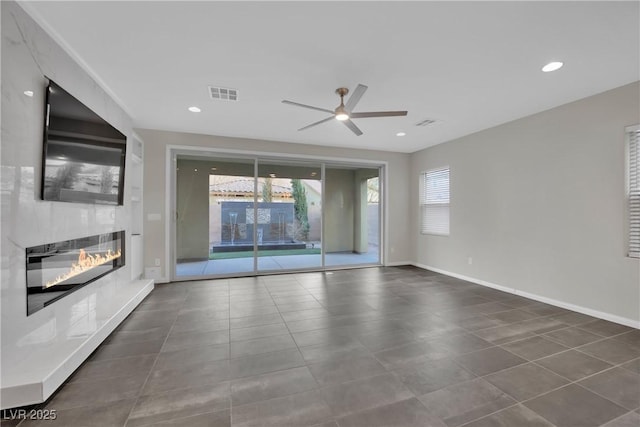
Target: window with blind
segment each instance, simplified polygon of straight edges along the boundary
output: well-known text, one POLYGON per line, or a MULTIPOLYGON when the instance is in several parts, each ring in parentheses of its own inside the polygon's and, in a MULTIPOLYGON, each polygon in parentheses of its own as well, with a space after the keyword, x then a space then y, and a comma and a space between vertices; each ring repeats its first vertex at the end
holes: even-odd
POLYGON ((446 167, 423 172, 420 177, 420 197, 421 219, 421 234, 449 235, 450 225, 449 226, 450 206, 450 172, 449 167, 446 167))
POLYGON ((627 128, 628 144, 628 163, 627 167, 628 173, 628 201, 629 223, 629 241, 628 256, 633 257, 640 258, 640 125, 627 128))

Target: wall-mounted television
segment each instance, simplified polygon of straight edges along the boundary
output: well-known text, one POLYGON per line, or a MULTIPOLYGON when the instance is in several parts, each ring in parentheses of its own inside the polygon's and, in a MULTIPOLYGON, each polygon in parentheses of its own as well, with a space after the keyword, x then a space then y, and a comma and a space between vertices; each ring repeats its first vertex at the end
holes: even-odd
POLYGON ((125 162, 127 137, 50 79, 46 94, 46 102, 41 195, 42 200, 81 203, 119 205, 123 204, 125 162))

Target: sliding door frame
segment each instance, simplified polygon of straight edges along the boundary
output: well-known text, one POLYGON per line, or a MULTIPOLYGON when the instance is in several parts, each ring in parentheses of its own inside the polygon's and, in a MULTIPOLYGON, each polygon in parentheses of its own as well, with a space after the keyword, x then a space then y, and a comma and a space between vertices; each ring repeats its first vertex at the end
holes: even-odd
POLYGON ((170 193, 165 198, 165 235, 169 237, 165 245, 165 264, 169 272, 169 281, 202 280, 243 276, 256 276, 298 272, 324 271, 386 265, 388 257, 388 205, 386 196, 388 183, 388 161, 346 158, 272 152, 250 152, 243 150, 177 145, 166 145, 166 187, 170 193), (321 266, 307 268, 267 271, 258 269, 257 244, 257 227, 253 227, 254 267, 252 272, 243 272, 227 274, 200 276, 176 276, 177 258, 177 176, 176 172, 177 160, 180 155, 201 157, 207 159, 222 157, 254 160, 254 198, 253 202, 254 218, 257 218, 257 208, 258 166, 260 160, 314 162, 319 163, 321 167, 321 237, 322 241, 321 260, 321 266), (379 236, 378 263, 357 264, 326 266, 325 257, 325 223, 324 212, 325 206, 326 164, 356 167, 378 168, 381 185, 379 189, 379 222, 378 230, 379 236))

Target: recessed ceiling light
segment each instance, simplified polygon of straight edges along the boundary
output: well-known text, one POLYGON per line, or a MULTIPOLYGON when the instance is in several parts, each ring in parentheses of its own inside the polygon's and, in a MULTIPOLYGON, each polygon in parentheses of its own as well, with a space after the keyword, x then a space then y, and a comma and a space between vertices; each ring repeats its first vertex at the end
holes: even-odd
POLYGON ((33 97, 34 93, 34 92, 30 90, 27 90, 23 92, 24 94, 25 95, 29 97, 33 97))
POLYGON ((316 176, 317 174, 317 172, 311 172, 310 176, 311 175, 312 176, 316 176))
POLYGON ((272 178, 275 178, 276 176, 276 174, 275 173, 271 173, 268 175, 272 178))
POLYGON ((544 72, 550 72, 555 71, 559 69, 563 66, 563 62, 551 62, 547 64, 542 68, 543 73, 544 72))
POLYGON ((202 111, 201 110, 201 109, 195 106, 192 106, 187 109, 191 112, 197 113, 202 111))
POLYGON ((212 168, 210 169, 214 171, 218 169, 216 167, 212 167, 212 168))
POLYGON ((195 167, 194 172, 197 172, 199 170, 196 168, 195 167))
POLYGON ((406 135, 406 133, 404 132, 398 132, 396 135, 396 136, 401 137, 406 135))

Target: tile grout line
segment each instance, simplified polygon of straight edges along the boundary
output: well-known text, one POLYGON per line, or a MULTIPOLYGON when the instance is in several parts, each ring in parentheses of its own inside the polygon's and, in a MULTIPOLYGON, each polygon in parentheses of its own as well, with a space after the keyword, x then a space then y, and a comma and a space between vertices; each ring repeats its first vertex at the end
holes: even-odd
MULTIPOLYGON (((313 375, 308 368, 308 364, 304 358, 297 343, 293 337, 293 335, 290 330, 279 309, 278 306, 273 299, 270 289, 265 285, 265 287, 278 312, 285 326, 289 332, 289 335, 296 345, 296 349, 301 356, 304 363, 304 366, 311 375, 317 387, 313 390, 318 390, 321 388, 316 379, 313 375)), ((260 403, 291 396, 302 392, 296 392, 289 394, 275 397, 257 402, 252 402, 244 404, 245 405, 260 403)), ((291 368, 280 369, 275 371, 271 371, 263 374, 253 375, 254 376, 258 376, 267 375, 292 369, 296 369, 295 367, 291 368)), ((300 283, 296 280, 297 283, 304 288, 300 283)), ((324 402, 326 406, 330 409, 328 405, 324 402)), ((268 354, 273 352, 267 353, 260 353, 263 354, 268 354)), ((230 425, 233 425, 232 421, 230 425)), ((238 406, 243 406, 242 404, 238 406)), ((309 291, 306 288, 304 289, 309 291)), ((333 420, 333 416, 332 418, 331 420, 333 420)), ((276 352, 278 351, 273 351, 276 352)), ((307 390, 310 391, 312 390, 307 390)))
MULTIPOLYGON (((489 345, 488 347, 459 353, 456 351, 451 351, 448 347, 443 345, 443 349, 452 354, 458 357, 494 348, 498 348, 523 360, 520 364, 503 369, 480 376, 477 376, 453 359, 453 361, 459 368, 474 375, 476 379, 481 379, 501 391, 501 393, 514 399, 515 403, 467 422, 463 425, 466 425, 480 419, 491 416, 497 413, 519 405, 525 406, 525 403, 563 388, 573 385, 577 386, 592 393, 597 396, 619 407, 623 408, 626 412, 618 417, 607 421, 607 423, 634 412, 614 402, 594 391, 578 383, 595 376, 620 368, 635 374, 635 371, 621 367, 622 366, 640 358, 636 357, 622 362, 609 362, 586 352, 580 348, 603 342, 611 339, 615 339, 631 332, 630 330, 607 336, 602 336, 601 333, 591 332, 582 328, 583 326, 602 321, 601 319, 594 318, 586 322, 574 324, 564 322, 560 319, 555 318, 576 312, 568 310, 563 310, 567 313, 541 315, 521 309, 522 307, 533 306, 537 304, 545 304, 532 300, 532 303, 521 307, 513 307, 505 310, 488 313, 479 313, 475 316, 481 316, 491 320, 501 321, 490 317, 491 314, 496 314, 519 310, 536 316, 534 318, 480 329, 470 330, 470 326, 464 327, 460 326, 457 322, 463 321, 457 319, 453 321, 447 319, 443 312, 439 312, 433 313, 434 320, 441 321, 447 325, 455 326, 456 331, 438 333, 440 332, 430 333, 423 337, 416 336, 416 339, 409 342, 382 349, 376 352, 363 345, 359 338, 352 333, 346 334, 351 338, 362 345, 366 350, 367 357, 371 357, 382 366, 384 373, 354 379, 340 384, 348 384, 354 382, 371 378, 382 375, 392 375, 397 378, 394 373, 398 368, 392 369, 384 365, 376 355, 378 353, 400 348, 404 346, 420 343, 427 343, 451 336, 466 334, 484 341, 489 345), (568 381, 567 383, 560 386, 520 401, 502 390, 489 381, 487 377, 494 374, 515 369, 526 364, 530 364, 560 377, 568 381), (576 380, 572 380, 545 367, 538 363, 540 360, 552 357, 563 353, 567 353, 571 350, 575 350, 581 354, 607 364, 607 368, 576 380), (528 322, 535 323, 536 320, 541 320, 546 319, 555 321, 563 325, 557 328, 546 331, 542 328, 540 332, 527 332, 533 335, 498 343, 489 341, 476 334, 477 332, 495 328, 515 326, 528 322), (502 347, 505 345, 533 338, 539 338, 546 339, 555 344, 566 346, 566 349, 558 352, 531 360, 527 358, 519 356, 507 348, 502 347), (596 335, 600 337, 594 341, 583 344, 579 346, 569 346, 552 337, 543 334, 561 331, 573 328, 596 335)), ((310 295, 318 304, 326 310, 327 308, 316 296, 318 290, 330 288, 334 288, 339 289, 346 286, 349 291, 348 296, 353 298, 354 305, 358 301, 368 305, 376 316, 374 319, 365 316, 361 319, 358 312, 352 313, 334 314, 329 311, 329 318, 345 316, 345 320, 348 320, 349 316, 353 317, 353 322, 343 326, 346 328, 378 321, 390 321, 397 322, 401 325, 399 329, 412 334, 415 333, 410 329, 405 328, 406 323, 413 317, 419 318, 419 316, 429 314, 429 308, 424 306, 424 311, 417 311, 407 316, 402 316, 403 311, 381 311, 365 302, 372 295, 378 295, 382 298, 393 296, 401 299, 411 304, 410 295, 406 292, 402 292, 403 288, 409 288, 406 290, 417 290, 414 294, 418 294, 427 296, 442 295, 444 299, 447 294, 451 294, 458 295, 453 299, 460 297, 463 302, 465 298, 475 296, 487 300, 484 302, 458 307, 458 311, 486 304, 493 304, 495 303, 509 306, 507 301, 495 299, 488 293, 481 292, 475 293, 476 289, 463 287, 460 289, 453 289, 456 285, 453 283, 439 283, 438 289, 443 289, 431 295, 428 291, 420 292, 416 292, 426 289, 419 286, 425 282, 429 282, 429 277, 438 277, 441 275, 432 275, 428 276, 418 275, 407 278, 402 277, 391 280, 388 277, 383 283, 388 284, 392 284, 393 289, 391 289, 389 294, 382 292, 368 292, 369 287, 358 287, 358 277, 349 277, 344 282, 340 281, 333 287, 325 283, 323 287, 318 288, 312 285, 312 290, 306 288, 298 276, 294 275, 295 283, 306 291, 306 295, 310 295), (400 280, 400 283, 393 285, 394 280, 400 280), (402 282, 401 279, 408 280, 412 280, 409 282, 402 282)), ((196 289, 187 288, 181 302, 176 316, 173 320, 165 337, 159 351, 155 353, 148 353, 145 355, 155 354, 155 358, 147 375, 126 418, 125 425, 131 421, 131 416, 143 395, 142 394, 144 389, 147 385, 161 355, 162 350, 172 332, 175 328, 180 312, 185 305, 189 296, 196 289)), ((297 352, 302 356, 302 360, 307 371, 310 372, 316 386, 313 390, 319 391, 323 388, 318 381, 309 368, 312 364, 308 363, 302 355, 301 348, 295 339, 288 324, 285 320, 279 306, 275 301, 273 292, 286 297, 287 286, 275 286, 273 290, 268 287, 268 283, 261 279, 261 286, 264 287, 268 294, 271 302, 275 307, 280 319, 284 324, 289 336, 293 340, 297 352)), ((228 343, 227 362, 231 362, 231 333, 232 329, 231 324, 231 290, 230 279, 221 279, 227 281, 226 288, 228 293, 227 297, 228 303, 228 343)), ((231 423, 233 423, 233 402, 231 390, 231 383, 235 380, 229 379, 229 417, 231 423)), ((234 358, 235 359, 273 353, 285 350, 273 350, 275 351, 265 353, 251 354, 234 358)), ((408 389, 406 385, 400 381, 413 397, 418 399, 421 406, 426 408, 424 404, 412 390, 408 389)), ((329 326, 324 328, 312 329, 308 331, 300 331, 300 333, 324 330, 332 331, 334 327, 329 326)), ((105 361, 118 360, 136 357, 144 355, 135 355, 109 359, 105 361)), ((287 368, 251 376, 266 375, 295 368, 287 368)), ((303 392, 297 392, 283 396, 279 396, 271 399, 267 399, 260 402, 267 402, 270 400, 294 395, 303 392)), ((359 410, 349 414, 355 414, 373 409, 368 407, 367 409, 359 410)), ((337 423, 337 419, 331 410, 332 416, 331 421, 337 423)), ((433 392, 461 383, 459 382, 433 391, 433 392)), ((408 367, 420 365, 417 363, 410 363, 408 367)), ((631 345, 626 341, 618 341, 622 344, 631 345)), ((151 312, 159 310, 143 310, 140 312, 151 312)), ((261 339, 270 337, 270 335, 252 339, 261 339)), ((324 404, 331 409, 325 399, 324 404)), ((22 420, 17 425, 22 425, 22 420)), ((363 278, 365 281, 369 278, 365 277, 363 278)), ((446 311, 454 311, 454 308, 446 311)), ((103 345, 106 347, 109 343, 103 345)), ((316 363, 322 363, 321 360, 316 363)), ((537 412, 532 411, 540 416, 537 412)), ((434 330, 438 330, 437 326, 434 330)), ((389 404, 379 405, 384 406, 389 404)))
MULTIPOLYGON (((522 402, 513 399, 515 403, 482 416, 471 420, 457 427, 464 427, 474 422, 491 416, 503 411, 522 405, 522 402)), ((526 408, 545 420, 553 427, 558 427, 554 424, 549 420, 541 415, 525 406, 526 408)), ((508 393, 507 396, 512 397, 508 395, 508 393)))
MULTIPOLYGON (((297 350, 301 357, 305 368, 309 373, 313 379, 317 387, 313 391, 317 391, 326 407, 328 408, 331 414, 333 420, 333 414, 331 409, 322 395, 319 391, 321 387, 317 380, 309 368, 309 366, 302 353, 300 350, 300 347, 294 337, 293 334, 289 328, 289 326, 282 316, 280 309, 276 303, 276 308, 282 319, 285 326, 289 332, 289 335, 294 342, 297 350)), ((296 282, 311 295, 317 301, 314 295, 313 295, 301 284, 296 277, 296 282)), ((271 295, 271 291, 268 289, 269 294, 271 295)), ((292 394, 298 394, 294 393, 292 394)))
POLYGON ((607 422, 603 425, 597 427, 602 427, 617 420, 622 418, 630 414, 634 414, 639 415, 636 411, 638 409, 637 407, 636 410, 631 410, 607 422))
MULTIPOLYGON (((229 315, 228 323, 229 343, 227 354, 229 361, 227 367, 230 372, 231 345, 231 316, 231 285, 232 281, 229 279, 227 279, 227 284, 229 315)), ((233 403, 232 394, 233 390, 232 385, 232 381, 230 381, 229 386, 229 423, 231 427, 233 424, 233 403)))
MULTIPOLYGON (((554 389, 548 391, 544 393, 539 394, 528 399, 523 401, 519 401, 514 398, 515 404, 501 409, 488 414, 470 421, 464 424, 465 425, 477 420, 483 418, 490 416, 496 413, 518 405, 533 399, 540 397, 557 390, 568 386, 574 384, 589 391, 610 402, 624 409, 627 409, 603 396, 588 389, 576 383, 579 381, 582 381, 586 379, 599 374, 613 369, 619 367, 623 364, 630 362, 628 361, 620 363, 622 364, 617 364, 598 372, 575 381, 572 380, 554 372, 548 369, 543 366, 536 363, 525 358, 521 357, 502 347, 503 344, 507 344, 511 342, 515 342, 524 340, 529 339, 535 337, 541 337, 547 339, 549 339, 553 342, 563 345, 550 337, 543 336, 542 333, 533 332, 533 336, 520 339, 512 341, 508 341, 503 343, 498 344, 485 340, 481 337, 473 333, 474 332, 464 327, 460 327, 465 331, 483 340, 488 342, 494 345, 486 348, 500 348, 526 361, 521 364, 508 368, 487 374, 483 376, 477 376, 477 378, 483 379, 498 389, 504 394, 513 398, 513 397, 488 381, 484 378, 488 376, 502 371, 516 368, 525 364, 532 363, 554 374, 566 379, 570 382, 554 389)), ((539 360, 543 358, 549 357, 572 350, 576 350, 583 354, 585 354, 608 364, 610 365, 612 364, 596 357, 580 351, 575 347, 571 347, 560 352, 547 356, 535 360, 539 360)), ((576 325, 570 325, 565 323, 566 327, 563 327, 549 331, 543 333, 548 333, 554 331, 567 329, 573 327, 583 330, 582 328, 578 328, 579 325, 582 325, 596 322, 601 319, 595 319, 595 320, 583 323, 576 325)), ((605 341, 606 340, 629 332, 631 331, 627 331, 617 334, 607 337, 600 336, 602 338, 593 342, 584 344, 585 345, 593 344, 593 343, 605 341)), ((546 316, 541 316, 534 318, 528 320, 533 320, 547 318, 552 318, 559 315, 550 315, 546 316)), ((485 349, 476 350, 468 353, 462 353, 455 356, 457 357, 466 354, 470 354, 478 351, 487 350, 485 349)), ((512 323, 502 326, 508 326, 519 323, 526 322, 527 320, 523 320, 525 321, 512 323)), ((495 300, 491 302, 497 302, 502 303, 499 301, 495 300)), ((454 359, 454 363, 459 364, 454 359)), ((462 366, 459 366, 463 369, 466 369, 462 366)), ((486 329, 490 329, 493 327, 485 328, 486 329)), ((498 327, 503 327, 501 326, 495 326, 498 327)), ((535 413, 540 416, 542 415, 535 413)), ((545 420, 547 419, 543 417, 545 420)), ((610 420, 606 422, 610 422, 610 420)))
MULTIPOLYGON (((534 333, 533 337, 529 337, 496 345, 497 347, 517 356, 526 361, 527 362, 497 371, 477 377, 483 379, 501 391, 501 392, 514 399, 515 404, 493 412, 465 423, 465 425, 483 418, 487 417, 496 413, 521 404, 525 406, 524 403, 571 385, 576 385, 600 397, 617 406, 626 410, 628 409, 590 389, 585 387, 577 383, 579 382, 592 377, 619 367, 623 364, 627 363, 630 361, 623 362, 620 364, 611 364, 611 363, 580 351, 575 347, 568 348, 565 350, 533 360, 529 360, 525 358, 513 353, 507 349, 502 348, 502 344, 506 344, 513 342, 521 341, 535 337, 548 338, 540 334, 534 333), (533 364, 560 377, 569 381, 568 383, 531 397, 527 399, 520 401, 484 378, 489 376, 506 370, 514 369, 518 367, 529 363, 533 364), (554 356, 571 351, 571 350, 575 350, 581 353, 608 364, 612 365, 605 369, 576 380, 572 380, 541 365, 535 362, 542 359, 554 356)), ((602 339, 583 345, 588 345, 596 342, 600 342, 612 338, 613 337, 602 337, 602 339)), ((631 331, 627 331, 613 336, 618 336, 629 332, 631 331)), ((552 424, 550 420, 548 420, 541 415, 534 411, 537 415, 541 416, 552 424)), ((475 350, 479 352, 483 350, 475 350)), ((557 342, 551 339, 552 342, 557 342)))
POLYGON ((142 396, 142 393, 151 375, 160 355, 162 348, 166 343, 175 324, 179 315, 179 312, 186 300, 189 292, 188 288, 185 293, 184 298, 179 308, 176 313, 176 317, 173 322, 162 345, 159 350, 149 372, 146 377, 136 396, 134 403, 125 421, 125 426, 127 425, 133 412, 142 396))
MULTIPOLYGON (((610 399, 580 384, 577 383, 600 374, 620 367, 624 364, 628 363, 630 361, 626 361, 619 364, 613 364, 597 357, 581 351, 576 347, 570 347, 565 350, 546 356, 534 360, 530 360, 520 357, 528 362, 518 365, 502 370, 487 374, 478 378, 483 378, 496 373, 506 370, 513 369, 519 366, 526 364, 531 363, 537 366, 563 378, 569 381, 569 382, 563 385, 539 394, 528 399, 521 401, 517 401, 519 405, 529 401, 543 396, 547 394, 551 393, 560 389, 571 385, 575 385, 580 387, 608 401, 609 402, 626 410, 628 408, 625 408, 619 404, 610 400, 610 399), (540 360, 547 358, 556 356, 560 354, 570 352, 568 351, 575 350, 583 354, 605 363, 611 366, 602 370, 586 376, 577 380, 573 380, 562 375, 549 369, 544 366, 536 362, 540 360)), ((604 341, 612 338, 616 336, 622 335, 630 332, 629 330, 625 332, 608 337, 603 337, 599 340, 589 343, 582 345, 583 346, 595 343, 604 341)), ((534 333, 534 336, 521 339, 524 340, 536 337, 549 338, 538 333, 534 333)), ((507 344, 511 342, 516 342, 522 340, 517 340, 504 343, 497 345, 501 348, 502 344, 507 344)), ((550 338, 552 340, 551 341, 559 344, 564 345, 564 344, 558 342, 550 338)), ((494 412, 495 413, 508 408, 504 408, 494 412)), ((500 390, 510 396, 510 395, 496 386, 500 390)), ((587 322, 588 323, 593 323, 599 320, 587 322)), ((493 385, 494 384, 487 380, 486 381, 493 385)), ((507 349, 503 349, 503 350, 511 352, 507 349)), ((517 353, 516 356, 521 357, 517 355, 517 353)), ((606 422, 610 422, 610 420, 606 422)), ((540 414, 537 415, 541 416, 540 414)))

